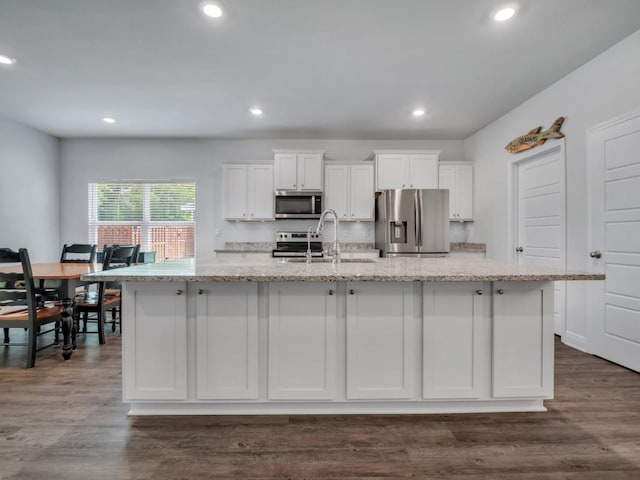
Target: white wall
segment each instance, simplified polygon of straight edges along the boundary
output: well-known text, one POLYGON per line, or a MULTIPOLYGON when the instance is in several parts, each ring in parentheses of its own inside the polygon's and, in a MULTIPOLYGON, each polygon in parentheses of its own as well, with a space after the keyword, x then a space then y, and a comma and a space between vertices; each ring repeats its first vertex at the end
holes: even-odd
POLYGON ((59 203, 59 164, 58 139, 0 116, 0 247, 7 247, 16 250, 23 247, 27 248, 32 262, 43 261, 58 261, 60 256, 59 203))
MULTIPOLYGON (((373 140, 284 140, 144 139, 66 139, 61 141, 61 164, 63 183, 61 194, 61 223, 63 243, 86 241, 88 233, 87 216, 87 186, 88 182, 134 179, 154 180, 161 179, 195 180, 197 195, 196 230, 196 256, 201 259, 211 257, 215 248, 223 248, 225 241, 274 241, 274 232, 283 229, 303 229, 315 222, 293 221, 256 223, 230 222, 222 220, 222 163, 229 162, 273 162, 272 149, 325 149, 327 161, 364 161, 374 149, 441 149, 441 160, 461 160, 463 156, 463 141, 395 141, 373 140)), ((373 242, 373 225, 365 223, 348 224, 343 223, 344 242, 373 242)), ((331 239, 331 229, 327 229, 327 240, 331 239)), ((454 233, 452 239, 460 237, 454 233)))
MULTIPOLYGON (((566 136, 567 216, 567 267, 576 270, 589 270, 588 243, 589 234, 588 227, 589 213, 588 209, 586 132, 589 127, 640 107, 640 31, 638 31, 510 112, 465 140, 464 145, 465 159, 474 161, 474 224, 468 241, 487 242, 487 255, 492 258, 507 260, 512 257, 508 241, 511 227, 508 216, 510 197, 510 165, 516 155, 508 153, 503 148, 509 141, 539 125, 547 128, 559 115, 566 118, 562 131, 566 136)), ((586 348, 586 284, 582 282, 568 282, 567 301, 567 334, 562 340, 579 348, 586 348)))

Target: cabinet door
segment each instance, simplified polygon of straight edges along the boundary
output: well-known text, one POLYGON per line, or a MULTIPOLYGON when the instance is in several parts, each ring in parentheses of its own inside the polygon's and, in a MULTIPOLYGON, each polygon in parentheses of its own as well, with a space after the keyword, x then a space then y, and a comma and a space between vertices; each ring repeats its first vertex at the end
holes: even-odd
POLYGON ((376 157, 376 190, 391 189, 410 188, 408 185, 408 160, 407 155, 399 154, 378 154, 376 157))
POLYGON ((197 283, 197 337, 196 341, 197 393, 199 399, 258 399, 258 300, 257 283, 197 283))
POLYGON ((122 315, 125 320, 122 324, 124 401, 153 400, 187 400, 187 357, 186 282, 125 282, 123 286, 122 315))
POLYGON ((553 315, 553 282, 494 282, 493 290, 493 397, 538 397, 553 398, 553 348, 554 344, 553 315))
POLYGON ((410 282, 400 283, 348 282, 347 287, 347 340, 347 399, 415 399, 416 353, 416 332, 414 314, 414 285, 410 282))
POLYGON ((350 220, 374 220, 374 206, 375 200, 373 184, 373 165, 354 165, 350 167, 349 186, 349 190, 350 220))
POLYGON ((247 218, 252 219, 266 219, 270 220, 274 219, 274 208, 273 167, 270 165, 249 165, 247 173, 247 218))
POLYGON ((408 183, 407 188, 426 189, 438 189, 438 155, 430 154, 413 154, 408 155, 409 171, 408 183))
POLYGON ((439 167, 439 189, 449 189, 449 216, 450 220, 456 220, 456 202, 458 191, 456 187, 456 167, 451 165, 443 165, 439 167))
POLYGON ((473 220, 473 167, 471 166, 460 165, 456 167, 456 212, 458 215, 458 219, 473 220))
POLYGON ((349 217, 348 200, 348 185, 349 167, 344 165, 330 165, 325 167, 325 193, 324 198, 325 204, 325 208, 335 210, 341 220, 345 220, 349 217))
POLYGON ((300 282, 275 282, 269 284, 268 364, 268 397, 272 400, 330 400, 336 397, 336 382, 337 332, 335 283, 300 282))
POLYGON ((274 184, 275 190, 295 190, 298 188, 297 179, 297 154, 282 154, 275 154, 274 159, 274 184))
POLYGON ((480 378, 483 359, 489 359, 487 345, 489 338, 488 308, 485 315, 485 298, 491 298, 488 289, 485 296, 482 283, 454 283, 450 284, 424 283, 423 297, 423 398, 476 398, 480 396, 480 378))
POLYGON ((246 219, 247 205, 247 165, 232 165, 228 164, 223 166, 223 180, 224 214, 224 218, 229 219, 246 219))
POLYGON ((297 166, 298 170, 297 174, 298 180, 298 189, 312 191, 323 191, 323 156, 320 154, 298 154, 297 166))

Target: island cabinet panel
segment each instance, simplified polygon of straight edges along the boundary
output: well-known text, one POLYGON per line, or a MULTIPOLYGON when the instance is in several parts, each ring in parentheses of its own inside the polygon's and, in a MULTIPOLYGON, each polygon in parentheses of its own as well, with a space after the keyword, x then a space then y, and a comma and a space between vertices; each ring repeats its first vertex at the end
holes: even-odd
POLYGON ((125 401, 140 400, 185 400, 187 396, 187 333, 186 282, 128 282, 123 285, 122 316, 126 320, 122 322, 123 336, 123 379, 124 389, 123 396, 125 401))
POLYGON ((257 283, 239 283, 207 282, 196 285, 197 310, 196 341, 197 395, 199 399, 258 399, 258 290, 257 283))
POLYGON ((269 284, 268 319, 268 396, 270 400, 331 400, 336 398, 337 365, 337 332, 336 283, 298 282, 275 282, 269 284))
POLYGON ((346 307, 347 399, 411 399, 415 398, 416 356, 416 325, 414 315, 414 287, 413 282, 389 283, 349 282, 346 286, 346 307))
POLYGON ((477 398, 481 396, 481 378, 483 365, 489 356, 488 342, 489 336, 488 298, 490 298, 490 289, 481 283, 463 283, 447 284, 425 283, 423 293, 423 395, 424 399, 439 398, 477 398))
POLYGON ((553 321, 553 282, 494 282, 493 287, 493 365, 492 369, 494 397, 534 397, 553 398, 553 344, 554 340, 553 321))

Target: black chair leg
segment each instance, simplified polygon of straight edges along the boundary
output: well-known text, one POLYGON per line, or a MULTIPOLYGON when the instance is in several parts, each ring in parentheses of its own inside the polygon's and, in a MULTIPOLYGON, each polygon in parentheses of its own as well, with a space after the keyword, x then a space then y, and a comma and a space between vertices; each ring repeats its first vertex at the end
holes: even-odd
POLYGON ((28 351, 26 365, 27 368, 35 368, 36 351, 37 333, 35 327, 28 328, 28 351))
POLYGON ((59 344, 60 338, 61 321, 57 321, 55 322, 54 333, 54 344, 57 345, 59 344))
POLYGON ((116 328, 116 314, 117 310, 115 307, 111 309, 111 318, 112 316, 111 331, 114 332, 115 332, 116 328))
POLYGON ((6 344, 10 343, 9 328, 4 328, 4 343, 6 344))
POLYGON ((104 329, 104 312, 99 311, 97 314, 97 324, 99 340, 99 344, 101 344, 101 345, 106 343, 104 329))
POLYGON ((84 312, 83 317, 83 328, 82 333, 85 333, 86 335, 87 329, 88 317, 88 313, 86 312, 84 312))

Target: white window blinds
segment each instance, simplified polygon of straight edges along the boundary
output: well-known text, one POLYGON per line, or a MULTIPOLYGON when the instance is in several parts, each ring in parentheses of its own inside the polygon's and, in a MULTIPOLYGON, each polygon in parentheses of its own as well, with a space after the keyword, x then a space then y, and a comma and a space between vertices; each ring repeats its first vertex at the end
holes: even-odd
POLYGON ((141 183, 126 182, 122 183, 89 183, 88 188, 88 208, 89 242, 97 244, 100 251, 104 245, 121 244, 141 244, 141 252, 156 251, 156 261, 194 257, 195 247, 195 183, 141 183))

